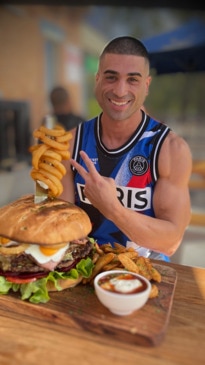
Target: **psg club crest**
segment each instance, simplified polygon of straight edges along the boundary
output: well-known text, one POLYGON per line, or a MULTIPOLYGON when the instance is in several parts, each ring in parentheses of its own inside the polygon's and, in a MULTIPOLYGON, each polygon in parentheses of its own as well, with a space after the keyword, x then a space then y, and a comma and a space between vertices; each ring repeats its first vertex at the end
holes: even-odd
POLYGON ((147 172, 148 168, 148 162, 146 158, 140 155, 139 155, 132 158, 129 163, 129 168, 132 174, 136 176, 140 176, 145 174, 147 172))

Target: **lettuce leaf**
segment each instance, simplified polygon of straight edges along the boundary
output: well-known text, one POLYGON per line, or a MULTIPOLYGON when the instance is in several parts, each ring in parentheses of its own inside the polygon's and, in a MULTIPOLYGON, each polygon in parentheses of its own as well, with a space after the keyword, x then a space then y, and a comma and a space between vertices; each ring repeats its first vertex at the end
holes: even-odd
POLYGON ((84 276, 82 277, 88 278, 92 273, 94 265, 90 257, 85 259, 81 259, 76 266, 76 268, 72 268, 69 272, 60 272, 54 271, 49 273, 48 276, 29 283, 21 284, 12 283, 6 280, 6 278, 0 275, 0 294, 7 294, 11 290, 15 292, 19 291, 21 296, 21 300, 29 300, 30 302, 35 304, 48 302, 50 299, 48 291, 46 285, 48 281, 52 281, 55 286, 56 290, 61 291, 62 289, 58 283, 58 279, 66 279, 70 278, 73 279, 77 279, 79 275, 84 276))

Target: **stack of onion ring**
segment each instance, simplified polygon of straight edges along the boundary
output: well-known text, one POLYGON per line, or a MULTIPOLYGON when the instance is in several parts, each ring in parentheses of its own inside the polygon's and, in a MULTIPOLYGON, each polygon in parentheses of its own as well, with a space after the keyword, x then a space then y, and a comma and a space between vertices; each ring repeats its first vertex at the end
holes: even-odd
POLYGON ((39 143, 30 147, 29 150, 32 154, 32 169, 30 173, 33 180, 37 181, 37 180, 46 185, 48 189, 48 195, 51 197, 56 197, 62 194, 63 188, 61 180, 66 173, 66 170, 64 166, 61 162, 63 159, 66 160, 70 158, 69 147, 69 141, 72 137, 71 132, 66 131, 61 125, 57 124, 51 129, 44 127, 46 126, 41 126, 33 132, 33 137, 38 139, 39 143))

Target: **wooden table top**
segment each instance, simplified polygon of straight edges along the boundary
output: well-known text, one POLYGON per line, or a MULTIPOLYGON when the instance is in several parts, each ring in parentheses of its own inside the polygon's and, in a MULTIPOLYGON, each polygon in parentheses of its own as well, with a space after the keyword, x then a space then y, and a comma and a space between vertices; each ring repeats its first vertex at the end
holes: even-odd
POLYGON ((0 308, 0 365, 34 365, 38 364, 43 365, 74 365, 78 364, 85 365, 111 365, 115 364, 120 365, 125 365, 126 363, 130 365, 142 364, 151 365, 172 365, 176 364, 191 365, 195 364, 200 365, 205 363, 205 350, 204 346, 205 334, 205 269, 202 268, 192 267, 163 262, 163 265, 168 265, 176 270, 178 276, 170 319, 165 337, 160 345, 153 347, 145 347, 122 342, 100 335, 94 334, 90 332, 70 328, 65 331, 64 327, 54 323, 49 323, 42 321, 32 322, 27 319, 22 319, 22 315, 18 314, 11 316, 9 312, 0 308))

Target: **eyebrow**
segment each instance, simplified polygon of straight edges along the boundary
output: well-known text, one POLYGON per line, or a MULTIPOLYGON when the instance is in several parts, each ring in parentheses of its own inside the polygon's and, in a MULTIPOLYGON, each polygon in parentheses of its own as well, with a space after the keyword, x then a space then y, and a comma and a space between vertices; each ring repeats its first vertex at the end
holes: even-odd
MULTIPOLYGON (((130 72, 132 73, 128 73, 127 76, 135 76, 142 77, 141 73, 137 72, 130 72)), ((109 74, 107 73, 115 75, 119 73, 113 70, 109 70, 109 69, 105 71, 104 70, 104 74, 109 74)))

